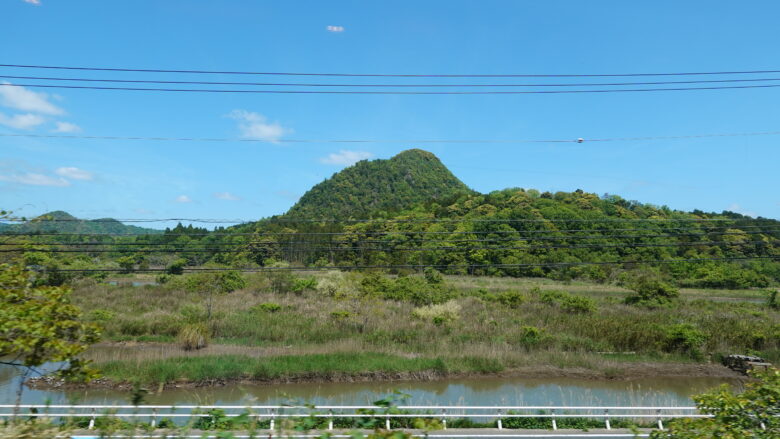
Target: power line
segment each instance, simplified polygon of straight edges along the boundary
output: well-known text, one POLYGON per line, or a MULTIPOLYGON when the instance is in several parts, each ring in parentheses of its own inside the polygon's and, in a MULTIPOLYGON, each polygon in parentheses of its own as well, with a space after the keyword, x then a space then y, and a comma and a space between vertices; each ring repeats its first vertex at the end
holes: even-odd
POLYGON ((334 73, 250 71, 228 71, 181 69, 151 69, 129 68, 116 68, 81 66, 24 65, 20 64, 0 64, 0 67, 16 68, 65 70, 94 71, 129 72, 156 73, 218 74, 227 75, 255 75, 278 76, 324 76, 347 77, 397 77, 401 78, 414 77, 461 78, 467 77, 474 78, 478 77, 487 78, 510 77, 630 77, 655 76, 688 76, 711 75, 734 75, 780 73, 780 70, 717 71, 699 72, 667 72, 633 73, 587 74, 398 74, 376 73, 334 73))
MULTIPOLYGON (((701 242, 616 244, 590 244, 568 245, 554 245, 550 246, 540 245, 498 247, 492 246, 468 247, 447 246, 437 247, 395 247, 391 248, 361 247, 285 247, 273 248, 280 251, 343 252, 349 251, 362 252, 418 252, 441 251, 466 252, 481 250, 543 250, 566 249, 595 249, 618 248, 653 248, 694 247, 713 246, 772 245, 780 243, 780 239, 771 241, 743 241, 739 242, 725 241, 701 242)), ((236 253, 257 250, 258 246, 243 244, 243 249, 226 249, 219 247, 189 248, 181 249, 158 249, 154 250, 125 248, 111 249, 32 249, 25 248, 5 249, 0 249, 0 253, 21 252, 60 253, 117 253, 121 252, 146 253, 236 253)), ((72 244, 76 246, 80 244, 72 244)))
POLYGON ((780 81, 780 78, 761 78, 702 80, 670 81, 623 82, 579 83, 530 83, 520 84, 516 83, 486 84, 474 83, 448 84, 444 83, 436 84, 431 83, 425 84, 358 83, 289 83, 267 82, 240 82, 218 81, 146 80, 91 78, 78 78, 0 75, 0 78, 51 81, 89 82, 108 83, 155 84, 217 85, 232 85, 290 87, 338 87, 413 88, 436 87, 462 87, 467 88, 476 87, 555 87, 625 86, 646 85, 698 84, 721 83, 736 83, 757 82, 780 81))
POLYGON ((754 89, 777 88, 780 84, 728 86, 693 87, 634 88, 630 89, 598 89, 576 90, 536 90, 514 91, 363 91, 347 90, 343 91, 325 90, 273 90, 241 89, 169 88, 123 87, 93 86, 34 84, 18 84, 0 83, 1 86, 40 88, 96 90, 131 91, 185 92, 237 94, 290 94, 311 95, 316 94, 339 95, 518 95, 541 94, 573 94, 646 92, 687 91, 703 91, 735 89, 754 89))
MULTIPOLYGON (((774 256, 765 257, 734 257, 712 258, 674 259, 643 261, 602 261, 580 262, 548 263, 504 264, 416 264, 394 265, 367 265, 345 266, 299 267, 273 267, 251 268, 220 268, 216 267, 202 268, 185 268, 183 272, 215 272, 230 271, 253 272, 278 271, 307 271, 385 269, 416 269, 433 268, 445 270, 460 269, 471 270, 481 268, 517 268, 540 267, 567 267, 589 265, 635 265, 658 264, 687 263, 721 261, 775 260, 780 258, 774 256)), ((56 269, 60 272, 127 272, 123 269, 56 269)), ((168 272, 166 268, 149 268, 147 269, 135 269, 134 272, 168 272)))
MULTIPOLYGON (((574 143, 644 141, 661 140, 677 140, 720 137, 738 137, 776 135, 780 135, 780 131, 767 131, 761 132, 728 133, 668 136, 654 136, 610 138, 547 139, 276 139, 275 143, 359 143, 363 144, 382 143, 395 143, 416 144, 430 143, 437 144, 441 143, 464 144, 506 144, 529 143, 574 143)), ((266 140, 241 138, 177 137, 142 136, 105 136, 15 133, 0 133, 0 137, 47 138, 93 140, 120 140, 143 141, 165 141, 178 142, 185 141, 208 142, 237 142, 250 143, 267 142, 266 140)))

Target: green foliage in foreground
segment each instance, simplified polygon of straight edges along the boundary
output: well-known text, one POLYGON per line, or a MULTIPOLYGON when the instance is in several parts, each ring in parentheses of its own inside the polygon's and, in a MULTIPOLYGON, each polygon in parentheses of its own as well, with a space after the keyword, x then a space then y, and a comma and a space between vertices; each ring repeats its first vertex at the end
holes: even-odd
POLYGON ((735 394, 726 385, 712 392, 693 397, 697 406, 703 413, 713 415, 713 418, 687 419, 680 419, 669 422, 667 431, 653 431, 651 439, 699 439, 712 438, 735 439, 777 439, 780 435, 780 371, 773 370, 768 372, 756 375, 759 381, 749 383, 744 392, 735 394))
POLYGON ((72 378, 90 379, 95 373, 75 358, 80 354, 92 343, 97 341, 100 335, 97 326, 82 321, 81 311, 70 300, 71 289, 62 287, 34 286, 32 274, 20 265, 0 265, 0 362, 29 368, 40 366, 47 362, 69 362, 69 367, 62 371, 72 378))
POLYGON ((346 353, 295 355, 260 358, 238 355, 192 357, 145 361, 137 363, 114 361, 101 364, 101 370, 107 378, 120 382, 167 383, 183 380, 193 382, 216 380, 248 379, 253 380, 298 379, 310 379, 325 378, 342 375, 425 373, 444 375, 450 372, 478 372, 485 373, 501 371, 501 366, 493 361, 468 358, 454 360, 438 358, 409 358, 388 354, 366 352, 362 353, 346 353))

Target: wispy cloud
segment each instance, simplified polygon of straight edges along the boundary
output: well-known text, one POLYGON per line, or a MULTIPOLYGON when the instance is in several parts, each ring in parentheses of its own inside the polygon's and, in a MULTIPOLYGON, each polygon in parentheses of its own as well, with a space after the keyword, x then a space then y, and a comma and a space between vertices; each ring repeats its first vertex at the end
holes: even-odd
POLYGON ((342 26, 334 25, 328 25, 326 28, 327 31, 337 33, 343 32, 346 29, 342 26))
POLYGON ((17 114, 12 116, 8 116, 0 112, 0 125, 6 126, 11 128, 25 130, 33 128, 44 123, 46 118, 35 114, 17 114))
POLYGON ((189 196, 185 195, 179 195, 174 201, 178 203, 190 203, 193 201, 189 196))
POLYGON ((216 192, 218 193, 214 193, 214 197, 218 199, 232 201, 239 201, 241 198, 229 192, 216 192))
POLYGON ((48 186, 61 187, 70 186, 70 182, 64 178, 58 177, 54 177, 43 174, 35 173, 24 173, 22 174, 8 174, 6 175, 0 174, 0 181, 1 181, 26 185, 41 186, 48 186))
POLYGON ((279 141, 282 136, 292 131, 283 127, 277 122, 269 122, 265 116, 261 114, 244 110, 237 109, 226 115, 229 118, 239 121, 239 127, 242 138, 260 140, 274 143, 279 141))
POLYGON ((55 174, 59 175, 59 176, 75 180, 91 180, 94 178, 94 174, 88 171, 74 167, 60 167, 55 170, 55 174))
POLYGON ((72 123, 66 122, 59 121, 55 122, 56 128, 52 131, 59 133, 71 133, 80 132, 81 128, 77 125, 72 123))
POLYGON ((46 93, 35 92, 24 87, 13 85, 7 81, 3 81, 0 86, 0 105, 17 110, 43 114, 50 115, 59 115, 64 114, 64 110, 51 103, 49 97, 46 93))
POLYGON ((744 210, 740 205, 736 203, 733 203, 727 207, 726 210, 729 211, 738 213, 744 215, 756 218, 758 216, 755 212, 744 210))
POLYGON ((362 151, 340 150, 338 153, 332 153, 327 156, 320 159, 320 162, 324 164, 349 166, 359 161, 373 157, 373 153, 362 151))
POLYGON ((31 4, 38 6, 41 5, 41 1, 39 0, 22 0, 26 3, 31 4))

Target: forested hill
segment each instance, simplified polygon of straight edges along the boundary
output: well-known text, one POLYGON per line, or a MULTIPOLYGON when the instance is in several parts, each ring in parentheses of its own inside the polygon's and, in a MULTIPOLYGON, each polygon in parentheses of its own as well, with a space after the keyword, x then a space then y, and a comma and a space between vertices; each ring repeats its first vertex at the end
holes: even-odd
POLYGON ((330 178, 318 184, 308 191, 284 216, 291 219, 307 218, 354 219, 382 216, 405 210, 421 203, 449 198, 460 193, 471 193, 472 191, 443 165, 436 156, 429 152, 413 148, 386 160, 362 161, 335 174, 330 178))
POLYGON ((77 233, 116 234, 123 235, 143 233, 155 234, 163 231, 122 224, 119 220, 108 218, 89 220, 79 219, 63 211, 54 211, 42 215, 25 222, 14 224, 0 224, 0 234, 5 233, 9 234, 18 233, 32 234, 39 233, 77 233))

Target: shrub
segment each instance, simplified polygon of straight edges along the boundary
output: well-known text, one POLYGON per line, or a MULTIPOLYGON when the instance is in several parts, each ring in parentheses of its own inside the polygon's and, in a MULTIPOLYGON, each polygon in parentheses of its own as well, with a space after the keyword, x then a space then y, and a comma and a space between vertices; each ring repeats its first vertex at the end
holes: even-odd
POLYGON ((563 298, 560 303, 562 309, 567 312, 575 314, 582 314, 591 313, 596 310, 596 305, 594 300, 590 298, 582 296, 570 295, 563 298))
POLYGON ((531 326, 523 326, 521 329, 521 334, 520 343, 528 347, 538 344, 542 340, 543 336, 543 331, 537 327, 531 326))
POLYGON ((679 290, 675 287, 657 278, 641 277, 631 283, 630 288, 637 293, 629 296, 625 299, 626 304, 631 304, 647 306, 655 306, 667 304, 671 302, 679 296, 679 290))
POLYGON ((344 310, 337 310, 330 313, 330 317, 333 319, 338 321, 345 320, 352 316, 352 313, 348 311, 344 310))
POLYGON ((412 311, 412 315, 416 318, 427 321, 431 321, 438 326, 455 321, 460 317, 461 306, 456 301, 450 301, 445 303, 424 306, 416 308, 412 311))
POLYGON ((687 323, 668 326, 665 330, 664 343, 663 349, 668 352, 678 352, 688 354, 695 358, 701 357, 700 347, 707 341, 707 336, 701 331, 692 325, 687 323))
POLYGON ((184 273, 184 268, 187 264, 187 260, 182 258, 178 258, 173 261, 167 266, 166 273, 172 275, 180 275, 184 273))
POLYGON ((567 292, 563 291, 554 290, 544 291, 540 293, 540 302, 550 305, 559 304, 565 297, 570 296, 567 292))
POLYGON ((208 328, 202 324, 187 324, 182 327, 178 335, 177 340, 182 346, 184 350, 195 350, 207 347, 210 336, 208 328))
POLYGON ((256 305, 251 308, 252 311, 257 311, 267 313, 274 313, 280 311, 282 307, 278 303, 268 302, 267 303, 263 303, 256 305))
POLYGON ((424 271, 424 275, 426 282, 432 285, 440 285, 444 283, 444 279, 441 273, 437 270, 431 267, 427 267, 424 271))
POLYGON ((778 297, 780 291, 776 290, 771 290, 773 291, 768 291, 767 301, 767 305, 769 308, 777 310, 780 309, 780 297, 778 297))
POLYGON ((525 301, 525 296, 521 293, 517 291, 507 291, 498 293, 488 300, 493 300, 509 308, 515 309, 519 308, 525 301))
POLYGON ((87 319, 91 321, 100 322, 104 322, 112 320, 115 316, 115 313, 111 311, 102 309, 94 309, 87 314, 87 319))
POLYGON ((293 280, 291 287, 291 291, 297 294, 301 294, 304 290, 312 290, 312 291, 317 289, 317 280, 312 277, 308 278, 298 278, 293 280))

